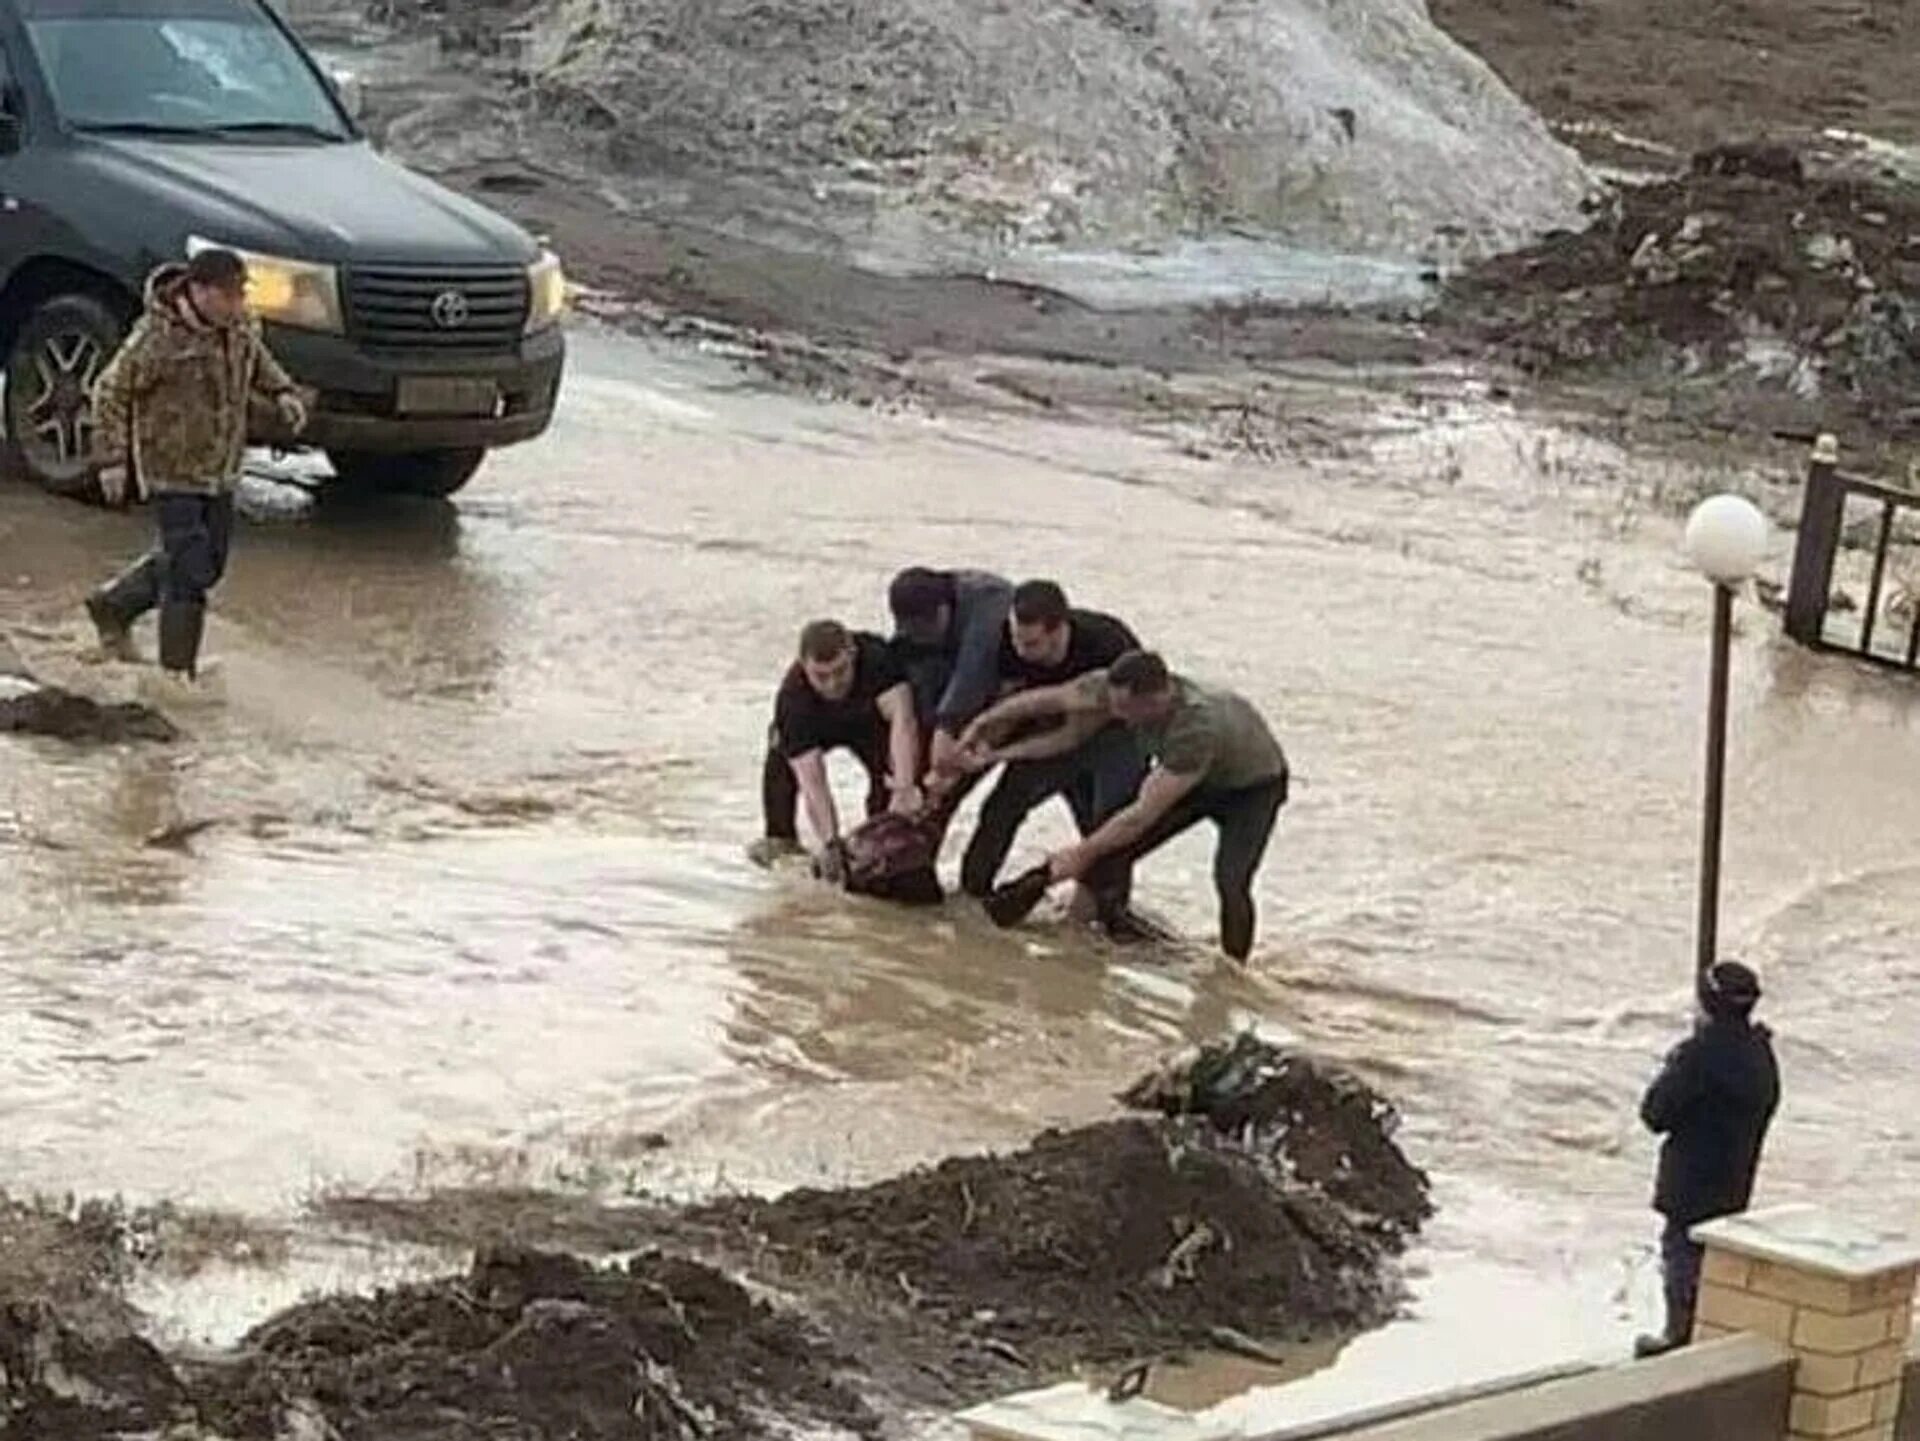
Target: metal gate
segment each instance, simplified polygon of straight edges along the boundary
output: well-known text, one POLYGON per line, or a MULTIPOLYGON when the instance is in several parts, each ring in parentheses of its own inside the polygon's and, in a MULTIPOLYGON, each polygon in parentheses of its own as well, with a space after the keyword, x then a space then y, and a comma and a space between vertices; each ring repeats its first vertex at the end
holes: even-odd
POLYGON ((1833 436, 1821 436, 1815 443, 1807 476, 1787 602, 1785 627, 1789 636, 1808 647, 1850 654, 1872 663, 1911 672, 1920 670, 1920 493, 1843 473, 1838 467, 1838 446, 1833 436), (1866 569, 1864 601, 1836 583, 1836 570, 1842 565, 1866 569))

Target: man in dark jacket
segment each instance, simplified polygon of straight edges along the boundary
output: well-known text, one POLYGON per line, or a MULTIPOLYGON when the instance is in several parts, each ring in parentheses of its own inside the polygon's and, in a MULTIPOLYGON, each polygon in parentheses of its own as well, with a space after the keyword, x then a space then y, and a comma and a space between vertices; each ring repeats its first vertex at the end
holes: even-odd
POLYGON ((1745 965, 1730 961, 1717 964, 1700 977, 1698 993, 1701 1016, 1693 1034, 1673 1049, 1642 1101, 1641 1117, 1650 1131, 1663 1136, 1654 1206, 1666 1221, 1661 1243, 1666 1314, 1664 1335, 1641 1338, 1636 1351, 1643 1356, 1659 1355, 1687 1344, 1691 1338, 1703 1250, 1689 1234, 1700 1223, 1745 1211, 1749 1203, 1766 1134, 1779 1101, 1780 1083, 1769 1031, 1751 1020, 1761 993, 1757 975, 1745 965))
POLYGON ((887 642, 877 635, 851 631, 835 620, 818 620, 801 630, 797 655, 779 684, 763 773, 764 834, 748 851, 757 864, 769 865, 778 857, 801 852, 796 814, 802 802, 830 870, 842 832, 826 766, 827 755, 841 748, 852 752, 869 778, 866 814, 870 818, 890 809, 906 815, 919 811, 919 734, 910 687, 887 642))
POLYGON ((999 682, 998 667, 1002 635, 1012 602, 1012 586, 1003 578, 986 572, 916 568, 901 571, 890 583, 888 598, 896 629, 893 644, 912 687, 921 723, 928 734, 924 759, 928 770, 956 777, 961 771, 958 739, 969 723, 995 700, 999 682))
MULTIPOLYGON (((1129 729, 1105 716, 1095 715, 1052 725, 1000 728, 982 724, 988 710, 962 733, 963 763, 970 772, 1005 763, 1000 778, 985 801, 962 863, 962 890, 979 899, 990 895, 1025 818, 1055 794, 1066 798, 1081 836, 1089 835, 1138 794, 1147 760, 1129 729)), ((1061 684, 1104 669, 1141 644, 1131 628, 1110 614, 1071 606, 1063 589, 1052 580, 1033 580, 1016 587, 998 662, 999 696, 1061 684)), ((1123 872, 1106 914, 1126 916, 1127 875, 1123 872)))

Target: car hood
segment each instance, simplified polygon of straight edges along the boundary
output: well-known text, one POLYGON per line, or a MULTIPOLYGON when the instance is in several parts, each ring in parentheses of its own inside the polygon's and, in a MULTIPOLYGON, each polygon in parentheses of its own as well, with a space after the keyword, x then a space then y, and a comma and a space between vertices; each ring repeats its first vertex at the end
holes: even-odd
POLYGON ((365 143, 321 144, 209 143, 171 140, 89 138, 83 145, 85 162, 125 186, 148 195, 178 217, 188 233, 239 248, 325 262, 475 264, 523 263, 536 257, 539 247, 523 229, 483 206, 383 158, 365 143))

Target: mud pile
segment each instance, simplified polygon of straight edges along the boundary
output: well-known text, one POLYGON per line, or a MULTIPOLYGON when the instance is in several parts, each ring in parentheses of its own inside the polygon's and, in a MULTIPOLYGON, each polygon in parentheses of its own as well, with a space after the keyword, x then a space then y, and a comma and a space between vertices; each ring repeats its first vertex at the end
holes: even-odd
MULTIPOLYGON (((858 243, 930 244, 940 235, 994 243, 1143 241, 1249 227, 1317 247, 1366 254, 1489 253, 1571 220, 1590 183, 1581 163, 1483 63, 1432 25, 1420 0, 1264 0, 1260 5, 1195 7, 1162 0, 852 0, 373 0, 368 16, 399 35, 434 33, 446 55, 495 76, 496 123, 538 145, 537 120, 556 125, 555 163, 591 154, 602 171, 678 184, 743 180, 791 195, 814 220, 838 211, 864 218, 841 235, 858 243)), ((474 110, 461 108, 438 135, 430 117, 395 125, 393 143, 431 168, 440 153, 474 155, 474 110)))
POLYGON ((179 731, 162 715, 139 702, 102 702, 54 685, 16 685, 0 676, 0 732, 54 737, 77 745, 110 745, 138 741, 168 743, 179 738, 179 731))
MULTIPOLYGON (((1388 1260, 1430 1212, 1426 1180, 1392 1144, 1393 1110, 1354 1078, 1247 1037, 1202 1051, 1131 1089, 1126 1102, 1147 1114, 1045 1135, 1013 1154, 955 1159, 871 1186, 640 1210, 549 1196, 554 1225, 542 1240, 478 1235, 464 1196, 382 1204, 388 1216, 465 1215, 476 1258, 466 1273, 363 1297, 322 1298, 273 1317, 223 1358, 170 1362, 137 1336, 123 1313, 94 1303, 124 1263, 127 1230, 108 1219, 89 1228, 22 1211, 41 1239, 65 1237, 84 1281, 76 1291, 17 1261, 37 1249, 16 1236, 14 1270, 0 1266, 0 1430, 56 1439, 134 1430, 245 1441, 308 1437, 379 1441, 753 1438, 793 1435, 796 1427, 872 1437, 905 1412, 967 1403, 1089 1364, 1139 1361, 1222 1344, 1257 1349, 1362 1329, 1387 1318, 1398 1291, 1388 1260), (603 1265, 563 1251, 558 1238, 571 1225, 578 1245, 636 1257, 603 1265)), ((522 1229, 540 1228, 539 1198, 516 1198, 522 1229)))
POLYGON ((1594 224, 1475 266, 1450 286, 1440 315, 1530 373, 1549 376, 1651 368, 1681 379, 1723 378, 1773 390, 1818 409, 1852 412, 1885 427, 1910 431, 1920 420, 1914 401, 1920 376, 1920 189, 1854 174, 1810 175, 1801 155, 1778 147, 1736 144, 1700 153, 1683 177, 1622 191, 1594 224))
POLYGON ((498 1249, 481 1254, 466 1277, 393 1290, 369 1299, 327 1299, 285 1312, 247 1337, 236 1363, 199 1370, 192 1383, 201 1424, 237 1441, 285 1436, 301 1416, 319 1419, 344 1441, 423 1441, 460 1435, 541 1441, 610 1438, 656 1441, 773 1434, 778 1420, 872 1435, 878 1422, 857 1391, 838 1378, 843 1362, 805 1321, 750 1298, 741 1286, 704 1265, 655 1253, 604 1270, 567 1255, 498 1249))
POLYGON ((163 715, 137 702, 103 702, 39 680, 26 667, 12 641, 0 633, 0 734, 14 733, 52 737, 78 744, 116 744, 137 740, 166 743, 178 739, 178 731, 163 715))
POLYGON ((1108 1360, 1206 1342, 1222 1328, 1262 1338, 1294 1339, 1373 1324, 1384 1316, 1393 1296, 1382 1262, 1430 1212, 1426 1180, 1391 1143, 1391 1108, 1356 1080, 1248 1038, 1198 1055, 1129 1092, 1130 1103, 1174 1113, 1044 1134, 1026 1149, 1008 1155, 958 1158, 863 1189, 794 1191, 772 1201, 730 1201, 695 1214, 697 1219, 745 1229, 796 1272, 823 1261, 946 1329, 989 1335, 1038 1366, 1108 1360))

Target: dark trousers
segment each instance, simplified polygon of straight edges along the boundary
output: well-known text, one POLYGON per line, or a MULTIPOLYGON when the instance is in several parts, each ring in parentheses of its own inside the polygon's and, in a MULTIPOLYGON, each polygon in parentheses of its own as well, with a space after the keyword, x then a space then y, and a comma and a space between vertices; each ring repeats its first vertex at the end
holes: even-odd
POLYGON ((1252 950, 1257 918, 1250 887, 1288 793, 1288 778, 1284 776, 1249 787, 1228 790, 1200 787, 1188 793, 1131 847, 1100 859, 1087 878, 1096 896, 1104 896, 1128 867, 1204 820, 1211 820, 1219 830, 1212 871, 1219 900, 1222 949, 1235 960, 1245 960, 1252 950))
MULTIPOLYGON (((985 897, 991 892, 1021 827, 1028 815, 1056 795, 1066 798, 1081 836, 1088 835, 1135 798, 1146 771, 1146 760, 1133 734, 1122 725, 1105 727, 1077 749, 1061 757, 1008 763, 983 805, 975 831, 964 853, 961 871, 962 890, 973 897, 985 897)), ((1131 865, 1119 869, 1111 903, 1123 908, 1129 900, 1131 865)))
MULTIPOLYGON (((765 835, 774 840, 797 841, 799 786, 790 761, 782 755, 771 737, 764 764, 762 789, 765 835)), ((834 738, 834 743, 822 748, 827 753, 843 748, 852 752, 867 773, 869 784, 865 813, 870 817, 887 810, 891 799, 887 784, 889 771, 888 730, 878 725, 834 738)))
POLYGON ((106 611, 125 628, 157 606, 160 610, 160 663, 167 669, 191 674, 196 668, 208 595, 225 573, 235 520, 232 496, 164 492, 154 500, 159 536, 158 543, 98 594, 106 611))
POLYGON ((1662 1278, 1666 1310, 1666 1339, 1675 1344, 1683 1344, 1691 1340, 1704 1252, 1704 1248, 1689 1238, 1690 1225, 1667 1219, 1661 1238, 1662 1278))

